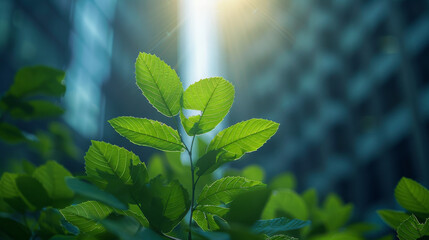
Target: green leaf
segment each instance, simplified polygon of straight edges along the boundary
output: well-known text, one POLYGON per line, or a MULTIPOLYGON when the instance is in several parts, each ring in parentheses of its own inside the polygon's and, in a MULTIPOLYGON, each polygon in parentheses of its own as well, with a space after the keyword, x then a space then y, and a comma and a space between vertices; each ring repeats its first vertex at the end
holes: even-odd
POLYGON ((54 161, 49 161, 41 166, 35 169, 33 173, 33 177, 37 179, 41 183, 48 193, 50 198, 55 202, 61 203, 63 201, 68 202, 66 201, 74 197, 73 193, 66 184, 65 177, 69 177, 73 175, 60 164, 54 161))
POLYGON ((276 133, 276 132, 280 124, 264 119, 251 119, 246 121, 238 123, 218 133, 210 143, 208 148, 208 152, 222 150, 226 152, 217 155, 216 163, 212 166, 208 172, 212 171, 227 162, 232 161, 241 157, 246 153, 255 151, 259 148, 276 133))
POLYGON ((313 240, 362 240, 364 239, 360 236, 357 236, 355 233, 343 231, 344 232, 340 232, 336 231, 336 232, 321 234, 322 235, 317 235, 311 238, 313 240))
POLYGON ((198 136, 196 137, 197 149, 197 154, 198 158, 200 158, 205 154, 208 147, 209 142, 205 140, 203 136, 198 136))
POLYGON ((197 201, 198 205, 213 205, 226 204, 232 201, 235 196, 242 193, 247 191, 259 189, 265 186, 263 183, 257 181, 249 180, 245 178, 241 177, 226 177, 218 180, 214 182, 210 185, 206 185, 201 192, 197 201))
POLYGON ((62 96, 65 92, 66 88, 64 82, 65 73, 62 71, 48 67, 42 66, 36 66, 32 67, 27 67, 21 68, 15 76, 14 82, 10 89, 9 89, 8 93, 17 97, 25 97, 42 94, 52 96, 62 96))
POLYGON ((234 98, 234 93, 235 93, 233 85, 221 77, 215 77, 213 78, 203 79, 189 86, 183 94, 183 108, 189 109, 202 111, 200 115, 193 116, 188 119, 181 113, 181 118, 182 124, 188 135, 192 136, 205 133, 212 130, 222 121, 229 111, 232 105, 234 98))
POLYGON ((306 226, 310 225, 310 221, 304 221, 296 219, 289 219, 282 217, 283 218, 278 218, 267 220, 260 220, 256 221, 254 225, 252 227, 252 232, 257 233, 262 233, 266 234, 270 236, 275 234, 277 233, 286 232, 288 231, 300 229, 306 226))
POLYGON ((266 238, 267 237, 261 234, 255 235, 257 234, 252 233, 249 231, 247 226, 240 225, 238 224, 234 224, 233 227, 232 227, 225 232, 228 232, 230 237, 227 239, 234 240, 265 240, 266 238))
MULTIPOLYGON (((218 159, 223 159, 224 162, 226 158, 227 157, 222 157, 225 155, 229 155, 228 154, 225 150, 221 149, 218 150, 214 150, 210 151, 205 154, 197 161, 196 165, 195 165, 198 170, 197 171, 197 175, 200 176, 211 173, 218 168, 221 164, 222 163, 216 164, 217 160, 218 159)), ((233 159, 233 157, 230 157, 231 162, 233 159)))
POLYGON ((144 185, 148 180, 148 174, 145 164, 140 162, 139 158, 131 152, 117 146, 102 142, 93 141, 92 145, 88 151, 85 157, 86 171, 88 176, 96 186, 114 195, 118 199, 124 203, 136 203, 137 194, 140 194, 140 185, 144 185))
POLYGON ((66 180, 67 186, 71 189, 76 193, 87 198, 89 199, 87 200, 95 200, 105 204, 116 209, 127 210, 128 207, 111 194, 107 192, 103 191, 94 185, 85 182, 75 178, 68 177, 66 180))
MULTIPOLYGON (((26 240, 30 239, 32 235, 30 229, 22 224, 14 220, 8 218, 0 217, 0 233, 2 233, 14 240, 26 240)), ((0 234, 1 237, 3 235, 1 234, 0 234)))
POLYGON ((348 204, 344 205, 342 201, 338 196, 334 194, 330 194, 326 199, 323 206, 323 209, 319 210, 317 213, 319 217, 324 224, 328 231, 334 231, 340 228, 345 225, 350 218, 353 210, 353 204, 348 204))
POLYGON ((61 234, 65 234, 65 230, 63 226, 62 225, 63 217, 60 212, 56 209, 52 208, 47 208, 41 211, 39 219, 38 218, 39 230, 37 231, 37 235, 42 237, 42 239, 47 239, 55 235, 61 234))
POLYGON ((260 181, 262 182, 263 181, 265 177, 265 173, 264 169, 257 165, 249 165, 243 169, 241 175, 246 178, 251 180, 260 181))
POLYGON ((0 195, 0 212, 7 213, 11 213, 16 212, 19 210, 14 210, 0 195))
POLYGON ((395 229, 404 221, 408 218, 409 218, 410 215, 404 212, 391 210, 380 210, 378 211, 377 212, 380 217, 381 217, 384 222, 392 228, 395 229))
POLYGON ((128 210, 124 211, 125 210, 117 210, 118 213, 124 215, 128 216, 133 217, 137 220, 138 220, 141 225, 145 227, 149 227, 149 223, 147 219, 143 214, 140 209, 138 205, 134 204, 129 204, 128 206, 128 210))
POLYGON ((401 240, 415 240, 420 239, 420 238, 425 236, 429 236, 429 219, 426 219, 426 222, 423 224, 420 223, 416 217, 416 216, 412 215, 411 216, 401 223, 397 229, 398 238, 401 240))
POLYGON ((223 149, 235 155, 236 159, 241 157, 244 154, 250 152, 255 151, 259 148, 268 140, 274 135, 278 128, 279 124, 269 120, 261 119, 251 119, 236 124, 218 133, 208 146, 208 151, 212 150, 223 149))
POLYGON ((200 176, 211 173, 218 168, 221 164, 216 165, 217 158, 218 159, 219 159, 221 155, 227 154, 226 150, 221 149, 220 150, 216 150, 210 151, 205 154, 201 157, 200 158, 195 165, 195 166, 198 170, 197 171, 197 175, 200 176))
POLYGON ((147 228, 142 229, 140 224, 131 217, 123 216, 112 215, 107 218, 101 221, 101 222, 107 229, 121 239, 126 240, 138 240, 142 239, 159 240, 164 240, 161 236, 147 228))
POLYGON ((260 189, 252 191, 243 193, 234 198, 230 205, 230 210, 227 215, 226 218, 229 223, 237 225, 242 225, 250 227, 260 218, 264 208, 271 194, 271 190, 265 189, 260 189))
POLYGON ((22 142, 27 140, 27 139, 24 134, 23 134, 19 128, 11 124, 4 122, 0 122, 0 138, 5 142, 13 144, 22 142))
POLYGON ((345 231, 349 232, 354 233, 359 236, 364 235, 373 231, 377 229, 377 225, 369 223, 363 222, 359 223, 355 223, 347 226, 346 227, 345 231))
POLYGON ((33 175, 34 171, 36 170, 36 166, 31 162, 25 159, 23 159, 21 163, 22 168, 23 172, 29 175, 33 175))
POLYGON ((376 239, 379 240, 394 240, 394 237, 391 235, 388 235, 384 236, 380 238, 376 239))
POLYGON ((149 174, 146 165, 143 163, 135 165, 133 165, 131 164, 130 168, 131 176, 133 183, 133 187, 141 188, 142 187, 149 181, 149 174))
POLYGON ((23 212, 29 208, 30 206, 21 198, 21 194, 16 184, 16 179, 19 175, 18 174, 5 172, 2 176, 0 180, 0 196, 8 205, 14 209, 19 212, 23 212))
POLYGON ((106 178, 106 175, 115 176, 121 183, 131 185, 132 181, 130 171, 130 163, 133 165, 141 164, 140 158, 133 153, 123 148, 104 142, 92 141, 92 144, 89 149, 85 156, 85 167, 87 175, 97 184, 100 188, 105 189, 109 182, 106 178))
POLYGON ((136 79, 138 87, 141 89, 144 95, 153 106, 161 113, 169 117, 177 115, 180 110, 180 102, 183 92, 183 87, 178 76, 174 70, 159 58, 157 56, 145 53, 139 53, 135 66, 136 66, 136 79))
POLYGON ((143 213, 149 221, 151 227, 157 231, 166 233, 171 231, 182 219, 186 214, 189 208, 190 204, 189 196, 186 190, 176 180, 166 184, 160 175, 150 181, 143 190, 142 196, 140 200, 143 213))
POLYGON ((196 239, 213 240, 231 240, 231 239, 227 233, 223 232, 215 231, 217 232, 204 231, 200 229, 196 228, 193 228, 192 231, 193 236, 199 237, 196 239))
MULTIPOLYGON (((302 198, 305 202, 309 211, 309 213, 313 215, 318 209, 318 205, 319 201, 318 195, 315 189, 308 189, 302 194, 302 198)), ((312 215, 311 217, 313 217, 312 215)))
POLYGON ((306 204, 302 198, 296 193, 292 190, 288 189, 284 189, 273 192, 266 206, 262 215, 262 219, 271 219, 282 216, 285 217, 296 218, 302 220, 308 220, 308 210, 306 204))
POLYGON ((219 230, 220 228, 214 219, 214 216, 222 217, 223 216, 227 213, 229 209, 227 208, 217 206, 207 205, 200 205, 194 210, 193 215, 193 219, 198 225, 202 229, 205 231, 212 231, 219 230))
POLYGON ((413 180, 408 178, 403 177, 398 184, 395 190, 395 197, 399 204, 403 207, 409 211, 419 213, 425 213, 425 214, 429 213, 429 190, 420 184, 413 180))
POLYGON ((148 167, 147 165, 149 177, 150 179, 154 178, 159 175, 167 176, 166 164, 164 164, 163 160, 161 155, 157 154, 152 154, 154 155, 151 155, 148 161, 148 167))
POLYGON ((279 189, 295 189, 296 185, 296 180, 295 176, 291 173, 285 173, 277 176, 270 182, 269 187, 274 190, 279 189))
POLYGON ((17 189, 18 189, 25 202, 29 202, 33 210, 40 209, 44 207, 52 205, 52 200, 49 196, 46 190, 40 182, 36 178, 29 176, 20 176, 15 179, 17 189))
POLYGON ((79 159, 80 151, 75 144, 72 135, 72 133, 69 127, 62 123, 58 122, 53 122, 49 124, 49 132, 54 136, 52 136, 55 141, 55 148, 59 149, 62 153, 63 154, 73 159, 79 159))
POLYGON ((79 228, 80 232, 90 234, 97 234, 102 233, 106 231, 104 227, 99 222, 113 212, 112 208, 98 202, 94 201, 88 201, 79 204, 70 206, 60 210, 61 213, 68 222, 79 228))
POLYGON ((152 147, 164 151, 184 151, 184 146, 181 140, 178 132, 172 128, 160 122, 143 118, 127 117, 119 117, 108 121, 112 126, 121 136, 125 137, 133 143, 139 145, 152 147))
POLYGON ((149 228, 145 228, 138 234, 138 238, 139 240, 142 239, 159 240, 165 240, 165 238, 161 237, 159 234, 153 231, 149 228))
POLYGON ((27 108, 13 108, 9 110, 10 115, 15 118, 19 119, 28 120, 43 118, 56 117, 62 115, 64 112, 63 108, 55 104, 48 101, 42 100, 30 100, 23 103, 27 104, 27 108))

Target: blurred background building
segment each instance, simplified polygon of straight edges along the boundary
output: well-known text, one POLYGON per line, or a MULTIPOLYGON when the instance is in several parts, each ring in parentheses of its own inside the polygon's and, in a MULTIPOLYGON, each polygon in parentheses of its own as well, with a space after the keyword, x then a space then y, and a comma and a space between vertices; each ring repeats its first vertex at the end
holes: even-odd
POLYGON ((295 174, 302 189, 314 187, 324 192, 339 191, 346 200, 354 202, 357 208, 371 211, 356 211, 363 218, 374 209, 389 202, 394 208, 393 191, 401 176, 412 177, 428 185, 429 178, 428 140, 429 128, 429 57, 429 1, 339 1, 271 1, 262 5, 256 1, 240 1, 247 3, 225 11, 223 37, 226 52, 225 57, 227 63, 229 76, 237 85, 238 92, 230 121, 234 122, 251 117, 263 116, 281 123, 281 127, 271 143, 261 151, 247 156, 265 167, 269 173, 274 174, 287 169, 295 174))
MULTIPOLYGON (((313 187, 325 194, 331 191, 339 192, 344 199, 356 205, 358 219, 376 219, 374 208, 396 207, 392 196, 394 187, 401 176, 411 177, 429 186, 429 56, 429 1, 381 0, 305 0, 208 0, 208 5, 199 6, 198 0, 132 1, 100 0, 56 0, 35 2, 28 0, 0 0, 0 94, 12 84, 14 74, 19 68, 28 65, 47 65, 67 71, 67 93, 62 102, 67 110, 64 120, 73 130, 75 139, 83 152, 88 148, 90 139, 101 139, 131 149, 145 159, 155 151, 147 148, 136 148, 113 131, 106 120, 122 115, 154 118, 173 124, 151 107, 135 84, 134 63, 139 51, 154 53, 171 65, 188 84, 201 74, 222 75, 236 86, 235 102, 225 126, 253 117, 267 118, 281 123, 279 131, 260 151, 245 156, 246 160, 235 163, 235 168, 256 162, 264 167, 269 178, 283 171, 290 171, 297 175, 300 190, 313 187), (199 10, 206 14, 191 15, 199 10)), ((8 147, 1 146, 2 153, 8 147)))

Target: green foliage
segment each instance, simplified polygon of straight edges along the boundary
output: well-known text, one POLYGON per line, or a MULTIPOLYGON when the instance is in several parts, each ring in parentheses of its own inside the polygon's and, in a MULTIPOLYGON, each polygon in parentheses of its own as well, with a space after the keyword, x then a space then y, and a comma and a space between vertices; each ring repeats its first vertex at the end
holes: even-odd
MULTIPOLYGON (((197 136, 211 131, 225 118, 233 103, 235 91, 233 85, 221 77, 207 78, 194 83, 184 91, 179 78, 174 70, 156 56, 140 52, 136 62, 136 83, 150 103, 161 113, 168 117, 176 117, 175 121, 180 123, 187 134, 192 138, 191 145, 186 145, 179 131, 161 122, 145 118, 119 117, 109 120, 110 125, 121 135, 137 145, 150 147, 166 152, 152 156, 147 167, 137 155, 121 147, 100 141, 93 141, 84 157, 86 176, 75 177, 57 162, 49 161, 37 168, 23 160, 22 174, 4 173, 0 181, 1 209, 18 211, 25 217, 31 213, 35 228, 31 228, 21 223, 6 220, 5 224, 42 239, 67 239, 75 237, 79 239, 185 239, 223 239, 328 239, 340 236, 358 240, 367 230, 366 225, 344 226, 351 216, 352 206, 344 203, 337 197, 331 194, 319 208, 317 193, 310 190, 301 195, 294 191, 296 181, 292 174, 282 174, 273 178, 268 186, 262 183, 265 178, 265 171, 257 165, 249 166, 240 171, 229 171, 228 175, 215 181, 213 172, 224 164, 241 158, 245 154, 255 151, 264 145, 278 130, 280 124, 264 119, 252 119, 235 124, 221 131, 207 144, 197 136), (186 117, 188 110, 197 110, 198 114, 186 117), (187 165, 181 154, 184 150, 188 154, 187 165), (324 231, 320 231, 312 225, 323 226, 324 231), (194 148, 195 141, 199 146, 194 148)), ((1 100, 0 109, 10 117, 28 120, 61 114, 62 110, 55 104, 45 99, 32 99, 36 96, 58 97, 64 94, 63 73, 45 68, 34 68, 19 72, 15 80, 15 85, 1 100), (35 76, 35 82, 23 87, 23 79, 35 76)), ((70 138, 62 126, 53 124, 49 128, 50 132, 36 132, 37 140, 30 145, 45 157, 56 156, 51 150, 57 148, 71 156, 75 151, 65 145, 57 145, 57 142, 67 142, 70 138)), ((0 127, 7 129, 0 134, 10 142, 28 141, 25 133, 11 123, 0 121, 0 127)), ((4 235, 11 237, 7 230, 0 229, 4 235)))
POLYGON ((18 177, 19 175, 17 174, 5 172, 2 176, 0 180, 0 197, 1 195, 3 201, 9 206, 13 209, 19 212, 23 212, 29 207, 25 201, 21 196, 21 194, 19 190, 15 181, 18 177))
POLYGON ((414 180, 403 177, 399 182, 395 190, 395 198, 400 205, 407 210, 407 212, 388 210, 379 210, 378 213, 383 221, 392 228, 396 230, 398 238, 401 240, 412 240, 429 238, 429 190, 414 180))
MULTIPOLYGON (((5 211, 15 210, 24 218, 30 215, 30 220, 20 222, 7 218, 1 218, 0 237, 19 238, 30 235, 43 239, 185 239, 187 234, 189 239, 259 239, 263 240, 302 239, 363 239, 363 235, 372 229, 367 223, 347 226, 353 207, 349 204, 345 204, 335 195, 329 195, 320 208, 316 190, 306 191, 301 195, 294 191, 296 181, 293 175, 288 173, 275 176, 267 186, 261 182, 265 179, 265 171, 255 164, 240 170, 228 171, 223 178, 217 180, 210 174, 226 163, 239 159, 245 154, 255 151, 264 145, 278 130, 279 124, 266 119, 252 119, 238 123, 219 132, 208 144, 196 136, 212 131, 225 117, 233 104, 235 91, 231 83, 220 77, 204 79, 193 84, 184 91, 179 78, 173 69, 154 55, 140 53, 136 62, 136 83, 148 100, 159 112, 168 117, 177 116, 175 121, 180 122, 187 135, 192 137, 191 145, 187 146, 178 130, 155 120, 131 117, 118 117, 108 121, 120 135, 137 145, 150 147, 166 152, 152 156, 147 167, 137 155, 121 147, 99 141, 93 141, 84 158, 87 177, 75 177, 56 161, 49 161, 37 168, 26 161, 22 161, 22 173, 4 173, 0 181, 0 210, 5 211), (183 163, 181 154, 187 152, 189 164, 183 163), (185 116, 188 110, 200 111, 195 116, 185 116), (183 220, 188 214, 189 222, 183 220), (11 229, 21 232, 15 234, 11 229), (194 141, 199 146, 194 148, 194 141)), ((36 131, 37 141, 27 140, 27 134, 10 122, 8 118, 27 120, 59 115, 63 112, 49 97, 63 96, 65 89, 63 83, 64 73, 43 67, 25 69, 19 72, 11 89, 1 98, 0 138, 10 142, 26 141, 45 158, 60 156, 51 149, 58 149, 70 156, 76 155, 76 150, 71 146, 70 135, 62 125, 54 123, 49 126, 49 132, 36 131), (34 78, 34 83, 23 85, 24 80, 34 78)), ((400 190, 398 196, 407 195, 420 196, 426 192, 408 183, 406 190, 400 190)), ((414 220, 403 227, 403 234, 413 234, 406 231, 412 226, 419 230, 419 234, 425 234, 426 225, 414 220)), ((419 215, 426 212, 420 210, 426 202, 401 200, 403 205, 419 208, 419 215)), ((392 216, 385 212, 386 219, 392 216)))
POLYGON ((186 190, 182 187, 178 181, 173 181, 166 184, 160 176, 151 180, 147 187, 146 185, 142 192, 141 205, 142 211, 150 223, 151 228, 159 232, 168 233, 179 223, 186 214, 190 205, 189 196, 186 190))
POLYGON ((2 160, 11 165, 15 164, 9 156, 12 152, 21 157, 26 155, 34 162, 43 162, 47 160, 51 160, 76 159, 79 151, 74 144, 68 128, 63 124, 56 122, 47 122, 59 117, 65 112, 59 103, 59 98, 63 96, 66 90, 64 81, 65 75, 63 71, 43 66, 35 66, 33 67, 25 67, 19 70, 10 89, 4 93, 0 95, 0 140, 10 145, 25 144, 30 147, 27 149, 21 148, 17 152, 14 148, 9 152, 5 153, 2 160), (28 129, 28 122, 37 121, 38 128, 28 129))
POLYGON ((249 179, 259 181, 263 181, 265 177, 265 173, 263 169, 257 165, 252 165, 245 167, 242 171, 241 175, 246 178, 249 179))
POLYGON ((39 181, 33 177, 23 175, 25 176, 18 176, 15 180, 16 185, 24 202, 26 202, 30 209, 31 210, 39 210, 46 206, 51 205, 52 198, 51 200, 47 192, 47 191, 39 181))
POLYGON ((132 180, 130 170, 130 163, 133 165, 142 164, 138 156, 131 152, 123 148, 104 142, 92 141, 92 144, 85 156, 85 167, 88 177, 104 190, 108 184, 113 185, 122 185, 131 184, 132 180))
POLYGON ((279 218, 277 218, 269 220, 258 220, 252 227, 253 232, 258 233, 264 233, 271 236, 279 233, 284 232, 300 229, 302 228, 310 225, 310 221, 304 221, 296 219, 291 220, 283 217, 279 218))
POLYGON ((43 95, 54 96, 58 97, 63 95, 66 89, 65 88, 64 81, 65 73, 59 70, 43 66, 37 66, 33 67, 26 67, 19 70, 15 77, 14 82, 9 91, 8 95, 19 97, 26 97, 38 95, 43 95))
POLYGON ((56 117, 64 113, 63 109, 56 103, 50 100, 46 97, 59 97, 65 94, 65 89, 64 81, 65 73, 59 70, 42 66, 21 68, 15 76, 14 82, 10 88, 0 99, 0 138, 7 143, 16 143, 29 141, 23 132, 10 121, 15 120, 32 120, 42 118, 56 117), (8 117, 12 118, 6 122, 8 117))
POLYGON ((214 220, 214 216, 223 217, 230 209, 218 206, 230 203, 237 195, 249 191, 260 189, 265 186, 261 182, 246 179, 242 177, 226 177, 216 181, 210 185, 206 185, 200 194, 197 202, 197 206, 194 214, 194 219, 199 226, 204 230, 217 230, 219 227, 214 220))
POLYGON ((28 120, 39 118, 49 117, 61 115, 63 112, 62 108, 48 100, 34 99, 35 96, 48 96, 59 97, 65 94, 65 88, 64 81, 65 73, 62 71, 47 67, 41 66, 21 68, 15 76, 15 80, 7 93, 0 99, 0 109, 10 114, 14 118, 28 120))
POLYGON ((351 204, 344 204, 340 198, 334 194, 330 194, 326 199, 323 205, 323 208, 319 210, 318 214, 321 221, 324 222, 326 228, 330 231, 334 231, 345 225, 350 218, 352 213, 353 207, 351 204))
POLYGON ((71 132, 69 128, 65 125, 61 123, 57 122, 51 122, 48 126, 48 131, 36 131, 35 136, 37 137, 37 141, 32 141, 30 144, 31 148, 37 151, 43 159, 49 159, 47 160, 55 159, 59 161, 63 160, 68 158, 72 160, 76 160, 79 154, 79 149, 74 145, 71 132))
POLYGON ((269 187, 272 189, 292 189, 292 190, 296 188, 296 180, 293 174, 289 173, 285 173, 277 176, 270 182, 269 187))
POLYGON ((381 210, 377 211, 378 214, 387 225, 394 229, 397 229, 402 222, 409 218, 409 214, 405 213, 405 212, 390 210, 381 210))
POLYGON ((296 240, 297 238, 292 237, 284 235, 277 235, 273 236, 265 239, 268 240, 296 240))
POLYGON ((270 196, 271 192, 267 189, 259 189, 257 190, 245 192, 239 195, 231 202, 230 206, 230 210, 226 217, 227 221, 231 224, 239 225, 251 228, 261 216, 263 210, 270 196))
MULTIPOLYGON (((291 189, 296 185, 295 177, 290 173, 282 173, 273 177, 268 187, 272 189, 272 193, 266 204, 262 213, 262 218, 267 220, 258 220, 266 223, 271 222, 271 226, 275 226, 276 220, 280 222, 303 223, 306 227, 295 230, 289 230, 285 233, 287 237, 277 236, 281 239, 287 239, 291 237, 302 239, 366 239, 365 235, 375 229, 372 224, 362 223, 356 223, 352 225, 346 225, 350 220, 353 208, 352 204, 344 204, 340 198, 334 194, 329 194, 320 206, 319 202, 319 198, 315 189, 310 189, 300 194, 291 189)), ((253 177, 245 168, 241 171, 237 170, 226 170, 226 175, 241 176, 248 174, 248 178, 258 178, 260 175, 260 171, 254 171, 253 177)), ((288 228, 286 224, 280 228, 288 228)))
POLYGON ((8 239, 30 239, 31 235, 31 232, 29 228, 18 222, 9 218, 0 217, 0 232, 1 232, 0 236, 5 235, 2 237, 8 237, 8 239))
POLYGON ((97 221, 100 220, 110 215, 113 211, 112 207, 107 206, 96 201, 88 201, 76 205, 72 205, 60 210, 61 214, 72 224, 79 228, 80 232, 88 234, 95 235, 106 232, 106 230, 102 224, 97 221))
POLYGON ((73 198, 74 193, 67 186, 65 182, 65 178, 73 175, 61 165, 53 161, 49 161, 45 164, 35 169, 33 173, 33 177, 39 181, 43 186, 46 190, 50 198, 55 202, 59 203, 67 200, 73 198))
MULTIPOLYGON (((71 233, 61 224, 64 220, 62 216, 54 207, 62 207, 68 205, 73 200, 75 195, 71 189, 66 185, 64 177, 72 175, 61 165, 55 162, 50 161, 36 168, 25 161, 21 162, 27 170, 25 173, 19 174, 4 172, 0 181, 0 199, 8 207, 5 209, 12 209, 20 215, 25 220, 14 227, 25 228, 31 235, 39 237, 41 239, 48 239, 55 235, 67 235, 71 233)), ((0 237, 2 232, 14 239, 15 235, 11 236, 8 229, 0 229, 0 237)), ((14 223, 8 220, 4 220, 6 225, 14 223)))
POLYGON ((29 100, 25 103, 25 107, 21 106, 10 109, 10 115, 15 118, 17 119, 30 120, 40 118, 55 117, 60 115, 64 113, 64 110, 59 106, 55 104, 48 101, 42 100, 29 100))
POLYGON ((98 201, 105 204, 113 207, 117 209, 127 210, 128 207, 111 194, 107 192, 103 191, 94 185, 85 182, 77 179, 75 178, 67 178, 66 181, 67 182, 67 186, 75 192, 75 193, 85 197, 89 199, 98 201))
POLYGON ((27 140, 27 139, 20 129, 17 127, 9 123, 4 122, 0 122, 0 138, 4 141, 8 143, 17 143, 22 142, 27 140))
MULTIPOLYGON (((99 235, 107 233, 105 226, 110 226, 114 235, 132 239, 143 232, 132 218, 112 216, 118 214, 140 219, 139 223, 144 227, 148 227, 161 236, 169 238, 177 234, 174 230, 184 227, 178 227, 187 213, 190 212, 189 238, 191 238, 194 225, 192 220, 205 231, 221 230, 226 224, 226 217, 234 224, 252 223, 258 220, 270 195, 269 191, 261 192, 266 186, 259 181, 250 180, 242 177, 226 177, 206 185, 202 190, 197 187, 198 181, 207 182, 211 177, 206 176, 224 163, 238 159, 246 153, 258 150, 277 130, 279 125, 272 121, 261 119, 253 119, 239 123, 219 133, 208 146, 204 147, 205 143, 197 139, 199 146, 196 153, 192 150, 196 136, 211 131, 221 122, 228 112, 234 99, 234 88, 232 84, 220 77, 204 79, 193 84, 184 92, 182 85, 175 71, 157 57, 146 53, 140 53, 136 62, 136 81, 143 94, 156 109, 167 117, 174 117, 180 112, 181 122, 187 134, 193 137, 191 146, 186 146, 177 130, 155 120, 130 117, 117 117, 108 122, 121 135, 137 145, 152 147, 169 153, 152 157, 147 168, 132 152, 108 143, 93 141, 85 157, 85 167, 88 178, 97 186, 69 177, 66 183, 80 195, 93 200, 64 208, 60 211, 68 221, 80 229, 81 234, 99 235), (182 164, 179 153, 171 153, 186 151, 189 156, 190 168, 182 164), (184 109, 201 111, 199 115, 185 117, 184 109), (248 211, 247 204, 254 209, 253 217, 249 218, 242 215, 244 211, 248 211), (252 201, 244 203, 245 199, 240 194, 259 193, 252 196, 252 201), (199 159, 194 167, 193 154, 197 155, 199 159), (131 226, 125 231, 120 231, 120 226, 127 226, 131 226), (126 204, 130 210, 121 210, 122 204, 126 204), (132 214, 126 213, 132 209, 138 210, 132 214), (183 179, 189 179, 189 169, 191 173, 190 181, 183 179)), ((247 175, 254 175, 259 169, 253 167, 246 170, 247 175)), ((233 239, 237 232, 233 230, 227 232, 233 239)), ((259 180, 264 177, 259 170, 259 180)))
POLYGON ((179 133, 172 128, 164 124, 154 120, 137 118, 131 117, 119 117, 109 121, 113 128, 120 134, 128 139, 133 143, 139 145, 152 147, 164 151, 180 151, 184 150, 184 146, 180 139, 179 133))
POLYGON ((199 176, 213 172, 215 170, 223 164, 240 158, 246 153, 255 151, 259 148, 275 134, 280 124, 264 119, 252 119, 238 123, 218 133, 210 143, 208 147, 206 156, 201 157, 200 161, 195 165, 200 169, 197 173, 199 176))
POLYGON ((423 223, 420 223, 416 216, 412 215, 404 221, 399 225, 397 229, 398 237, 401 240, 412 240, 419 239, 425 236, 429 236, 429 219, 425 219, 427 220, 423 223))
POLYGON ((429 214, 429 190, 413 180, 404 177, 400 181, 397 186, 395 190, 395 197, 399 204, 404 208, 412 212, 429 214))
POLYGON ((179 78, 174 70, 164 62, 157 57, 157 56, 145 53, 140 53, 135 64, 136 68, 136 78, 138 87, 141 89, 144 95, 153 106, 160 112, 166 116, 171 117, 177 115, 181 108, 181 99, 183 92, 183 88, 179 78))
POLYGON ((62 226, 63 217, 60 212, 56 209, 52 208, 47 208, 43 210, 42 210, 39 217, 38 222, 39 228, 37 231, 37 235, 38 235, 43 239, 47 239, 53 236, 57 235, 61 235, 67 232, 67 231, 63 225, 62 226))
POLYGON ((234 98, 234 88, 232 84, 220 77, 215 77, 201 80, 189 86, 184 93, 183 98, 183 108, 201 111, 201 115, 191 116, 190 118, 186 118, 182 112, 181 114, 181 121, 188 135, 192 136, 208 132, 214 129, 223 119, 227 114, 232 105, 234 98))
POLYGON ((193 215, 193 219, 203 231, 213 231, 218 230, 220 229, 218 225, 214 219, 215 217, 216 216, 220 218, 224 217, 225 214, 228 213, 229 209, 224 207, 209 205, 198 205, 194 211, 193 215))
POLYGON ((262 215, 263 219, 269 219, 278 217, 283 215, 288 217, 297 218, 301 220, 308 220, 308 210, 304 200, 295 192, 289 189, 284 189, 273 193, 270 198, 264 211, 262 215))
POLYGON ((209 186, 205 186, 200 195, 197 201, 198 205, 213 205, 226 204, 232 201, 235 196, 239 194, 251 190, 255 190, 265 185, 257 181, 248 180, 242 177, 226 177, 216 181, 209 186))

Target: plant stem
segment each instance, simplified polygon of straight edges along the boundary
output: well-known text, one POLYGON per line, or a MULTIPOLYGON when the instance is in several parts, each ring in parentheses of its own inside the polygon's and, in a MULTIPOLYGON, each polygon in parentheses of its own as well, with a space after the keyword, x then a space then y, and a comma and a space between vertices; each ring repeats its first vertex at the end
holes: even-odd
POLYGON ((191 168, 192 186, 192 191, 190 213, 189 225, 189 229, 188 240, 192 240, 192 235, 191 230, 193 215, 194 208, 195 190, 196 183, 194 179, 194 170, 195 170, 193 165, 192 156, 193 145, 195 138, 195 136, 194 135, 191 143, 190 150, 188 150, 189 157, 190 161, 191 168))
MULTIPOLYGON (((179 132, 179 136, 181 140, 184 145, 186 150, 188 153, 190 162, 191 170, 192 186, 192 190, 190 211, 189 227, 188 240, 192 240, 192 236, 191 229, 193 217, 194 206, 195 196, 195 191, 196 185, 199 179, 199 176, 195 182, 195 178, 194 180, 195 171, 192 158, 193 146, 195 140, 195 136, 193 136, 190 148, 187 147, 180 133, 179 132)), ((178 125, 177 122, 178 121, 174 121, 177 131, 179 131, 180 130, 178 125)))

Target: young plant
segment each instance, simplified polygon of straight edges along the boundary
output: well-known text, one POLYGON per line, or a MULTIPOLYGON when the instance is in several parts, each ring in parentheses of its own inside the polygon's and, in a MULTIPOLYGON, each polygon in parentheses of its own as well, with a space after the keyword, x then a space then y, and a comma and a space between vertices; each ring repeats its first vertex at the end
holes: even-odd
POLYGON ((379 210, 378 213, 385 223, 395 230, 396 230, 398 238, 401 240, 418 240, 429 239, 429 190, 417 182, 411 179, 403 177, 399 182, 395 190, 395 197, 397 201, 406 211, 386 210, 379 210))
POLYGON ((220 77, 207 78, 194 83, 184 91, 180 80, 175 71, 156 56, 140 52, 136 62, 136 76, 137 84, 148 101, 161 113, 167 117, 180 117, 180 122, 186 133, 192 138, 190 146, 186 145, 177 125, 175 129, 163 123, 150 119, 124 116, 108 120, 112 127, 121 135, 137 145, 151 147, 166 152, 187 152, 189 163, 190 195, 178 180, 167 181, 165 177, 160 175, 150 178, 145 164, 133 153, 123 148, 103 142, 93 141, 85 157, 86 171, 89 180, 95 185, 126 204, 127 209, 119 209, 96 201, 86 202, 60 210, 68 221, 79 228, 82 234, 97 236, 106 232, 106 226, 124 239, 125 231, 114 231, 118 226, 127 225, 134 220, 122 217, 112 219, 111 215, 127 215, 135 218, 136 227, 130 232, 131 236, 142 236, 142 225, 146 234, 150 233, 149 229, 163 238, 176 239, 184 236, 172 230, 187 227, 187 239, 198 238, 207 237, 204 231, 220 231, 230 236, 240 233, 254 236, 254 239, 291 239, 282 235, 272 238, 263 234, 271 236, 277 233, 287 231, 289 226, 295 229, 309 224, 295 219, 294 225, 288 219, 258 220, 270 194, 263 183, 240 177, 225 177, 205 186, 197 197, 196 187, 202 177, 211 173, 225 163, 237 160, 247 153, 255 151, 276 133, 280 124, 264 119, 252 119, 238 123, 218 133, 211 141, 197 162, 193 159, 195 150, 194 143, 197 136, 211 131, 222 121, 229 111, 234 99, 234 88, 231 83, 220 77), (235 198, 241 194, 256 191, 257 196, 252 195, 252 201, 235 198), (186 116, 184 109, 196 110, 201 113, 191 116, 186 116), (188 225, 178 225, 188 213, 188 225), (242 206, 252 205, 252 211, 242 206))

